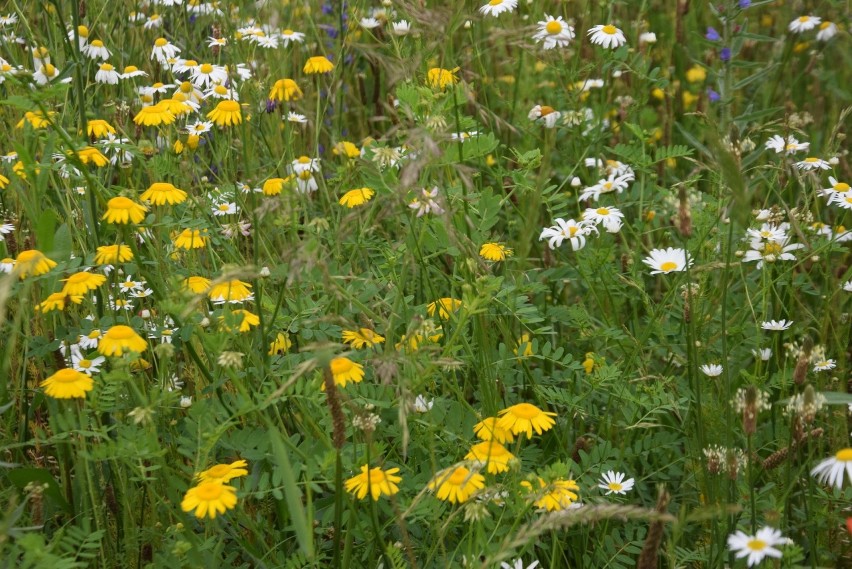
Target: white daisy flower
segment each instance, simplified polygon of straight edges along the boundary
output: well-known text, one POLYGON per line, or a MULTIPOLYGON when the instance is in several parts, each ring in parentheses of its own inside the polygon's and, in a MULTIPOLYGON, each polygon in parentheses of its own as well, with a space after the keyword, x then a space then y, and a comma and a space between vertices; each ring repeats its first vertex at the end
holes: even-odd
POLYGON ((612 207, 602 207, 596 208, 590 208, 586 209, 583 215, 583 221, 592 221, 596 225, 602 224, 607 232, 612 233, 618 233, 623 225, 623 214, 618 208, 612 207))
POLYGON ((137 77, 145 77, 148 75, 145 71, 138 69, 136 66, 130 65, 125 67, 123 72, 121 75, 121 79, 127 79, 137 77))
POLYGON ((157 38, 154 43, 151 54, 149 59, 156 59, 161 64, 168 64, 168 60, 177 56, 181 50, 176 46, 172 44, 165 38, 157 38))
POLYGON ((526 566, 524 565, 524 561, 519 558, 514 560, 512 564, 509 564, 505 562, 501 562, 501 569, 536 569, 539 565, 539 561, 537 560, 526 566))
POLYGON ((811 470, 811 475, 816 477, 822 484, 826 483, 839 489, 843 487, 844 472, 852 483, 852 448, 842 448, 835 455, 824 460, 811 470))
POLYGON ((613 173, 606 179, 600 179, 596 185, 584 189, 579 196, 579 201, 584 201, 590 199, 597 201, 601 194, 613 192, 621 193, 629 187, 629 182, 634 179, 632 175, 617 175, 613 173))
POLYGON ((517 8, 518 0, 490 0, 487 4, 483 5, 479 10, 483 15, 491 15, 496 17, 505 12, 512 12, 517 8))
POLYGON ((220 216, 233 215, 238 212, 238 208, 235 202, 221 202, 223 203, 214 204, 212 208, 212 214, 215 216, 220 216))
POLYGON ((841 193, 832 193, 828 203, 830 204, 836 204, 840 207, 844 209, 852 209, 852 191, 848 191, 841 193))
POLYGON ((704 364, 699 368, 706 376, 711 377, 717 377, 721 375, 723 371, 723 366, 716 364, 704 364))
POLYGON ((285 47, 289 46, 290 42, 297 43, 304 43, 305 34, 301 32, 297 32, 293 30, 288 28, 283 30, 280 35, 280 37, 285 47))
POLYGON ((826 42, 836 36, 838 32, 838 27, 834 22, 825 21, 820 24, 816 37, 818 41, 826 42))
POLYGON ((773 135, 765 144, 765 148, 773 150, 777 153, 781 153, 784 152, 789 155, 799 151, 807 151, 809 148, 809 143, 800 143, 796 138, 791 135, 785 139, 778 135, 773 135))
POLYGON ((760 229, 747 229, 747 236, 754 241, 773 241, 780 242, 787 238, 786 228, 772 224, 763 224, 760 229))
POLYGON ((651 268, 650 275, 663 274, 667 274, 673 272, 681 272, 686 270, 688 266, 692 267, 693 261, 684 249, 670 247, 666 249, 653 249, 649 252, 649 256, 642 261, 651 268))
POLYGON ((821 195, 830 198, 833 194, 838 193, 845 193, 849 192, 852 187, 847 183, 843 182, 839 182, 835 177, 829 176, 829 182, 832 187, 823 189, 820 192, 821 195))
POLYGON ((228 79, 228 75, 227 68, 223 66, 207 63, 203 63, 190 69, 191 75, 191 80, 194 85, 199 88, 207 88, 212 85, 226 83, 228 79))
POLYGON ((302 156, 292 161, 291 166, 292 172, 298 175, 307 172, 311 172, 318 173, 320 170, 320 159, 313 159, 306 156, 302 156))
POLYGON ((100 366, 102 366, 106 359, 104 356, 99 356, 91 360, 86 358, 78 351, 72 350, 71 356, 72 364, 72 368, 89 376, 100 372, 100 366))
POLYGON ((411 24, 406 20, 401 20, 397 22, 393 22, 392 27, 393 34, 397 36, 404 36, 410 33, 411 28, 411 24))
POLYGON ((471 131, 467 132, 457 132, 451 133, 451 141, 458 141, 462 143, 478 135, 480 133, 477 131, 471 131))
POLYGON ((39 66, 37 71, 33 74, 33 78, 38 85, 47 85, 52 80, 59 76, 60 72, 55 66, 49 63, 44 64, 39 66))
POLYGON ((536 105, 528 112, 528 117, 530 120, 542 122, 546 128, 554 128, 558 120, 561 116, 561 113, 548 106, 536 105))
POLYGON ((118 283, 119 288, 123 292, 130 292, 136 290, 140 290, 144 287, 145 283, 144 281, 136 281, 132 279, 132 275, 128 275, 123 282, 118 283))
POLYGON ((766 557, 781 558, 783 553, 774 547, 778 545, 786 544, 787 540, 783 538, 780 531, 769 527, 763 527, 753 536, 748 535, 743 532, 738 530, 735 534, 730 535, 727 540, 728 548, 734 552, 736 558, 742 558, 747 557, 747 565, 750 567, 758 564, 766 557))
POLYGON ((102 63, 95 75, 95 82, 103 84, 110 84, 114 85, 118 84, 120 77, 119 73, 115 69, 113 65, 108 63, 102 63))
POLYGON ((429 400, 423 395, 418 395, 415 400, 413 405, 415 412, 420 413, 425 413, 432 409, 434 402, 433 400, 429 400))
POLYGON ((808 157, 803 160, 795 163, 796 167, 801 170, 810 171, 819 169, 823 170, 827 170, 831 168, 830 164, 826 161, 815 157, 808 157))
POLYGON ((779 321, 773 320, 769 321, 765 321, 761 323, 761 327, 763 330, 774 331, 783 331, 789 329, 793 322, 794 321, 781 320, 779 321))
POLYGON ((639 45, 646 44, 653 44, 657 42, 657 38, 655 32, 645 32, 639 35, 639 45))
POLYGON ((99 341, 103 335, 100 329, 94 329, 87 334, 78 336, 78 343, 81 348, 89 350, 97 348, 99 341))
POLYGON ((538 29, 532 38, 537 42, 543 42, 543 49, 547 50, 559 47, 567 47, 572 39, 575 37, 574 28, 566 23, 561 16, 555 18, 549 15, 545 14, 545 19, 537 23, 538 29))
POLYGON ((381 26, 381 22, 377 19, 372 17, 365 17, 361 18, 359 22, 360 26, 366 29, 373 29, 381 26))
POLYGON ((619 472, 609 471, 602 475, 602 478, 597 487, 607 491, 605 495, 616 494, 624 495, 634 488, 634 479, 632 478, 625 480, 626 475, 619 472))
POLYGON ((770 241, 752 240, 750 244, 751 249, 745 252, 742 261, 745 262, 757 261, 757 268, 761 269, 765 262, 772 263, 780 260, 791 261, 795 261, 796 257, 791 252, 806 247, 802 244, 795 243, 789 244, 789 236, 785 236, 784 240, 774 240, 770 241))
POLYGON ((569 240, 572 250, 576 251, 582 249, 585 245, 586 241, 585 237, 593 232, 598 233, 597 228, 592 224, 586 221, 582 221, 578 222, 572 219, 566 220, 560 218, 556 218, 555 225, 543 229, 538 240, 548 239, 548 244, 551 250, 561 246, 565 239, 569 240))
POLYGON ((818 361, 814 364, 813 370, 814 372, 827 371, 836 368, 836 363, 834 359, 826 359, 818 361))
POLYGON ((8 257, 0 259, 0 274, 10 274, 14 268, 14 260, 8 257))
POLYGON ((196 121, 195 123, 186 125, 186 131, 190 134, 201 135, 211 131, 213 126, 213 121, 196 121))
POLYGON ((227 46, 227 38, 222 38, 208 37, 208 41, 207 46, 210 48, 221 48, 227 46))
POLYGON ((306 124, 308 121, 307 117, 304 115, 290 111, 287 116, 286 120, 293 123, 306 124))
POLYGON ((87 57, 91 59, 96 59, 107 60, 110 56, 110 51, 106 48, 101 40, 93 40, 85 46, 82 50, 87 57))
POLYGON ((622 31, 609 23, 608 25, 599 25, 595 26, 586 33, 590 36, 590 41, 594 44, 600 45, 605 48, 610 49, 618 48, 626 43, 626 39, 622 31))
POLYGON ((852 292, 852 280, 850 280, 843 283, 842 288, 845 292, 852 292))
POLYGON ((771 348, 762 348, 757 350, 752 350, 752 354, 757 357, 763 361, 767 361, 771 358, 772 354, 771 348))
POLYGON ((798 34, 813 29, 821 23, 821 17, 805 15, 797 18, 788 24, 788 30, 798 34))
POLYGON ((143 23, 143 28, 148 30, 153 29, 161 28, 163 24, 163 20, 159 14, 153 14, 143 23))

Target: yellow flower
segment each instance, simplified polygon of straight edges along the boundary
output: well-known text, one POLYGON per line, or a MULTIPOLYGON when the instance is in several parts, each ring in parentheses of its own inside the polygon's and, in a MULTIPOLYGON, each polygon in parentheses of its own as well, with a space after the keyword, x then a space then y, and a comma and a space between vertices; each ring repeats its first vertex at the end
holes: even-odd
POLYGON ((368 465, 363 465, 361 468, 361 473, 351 478, 346 480, 344 484, 347 491, 353 494, 359 499, 364 499, 369 491, 373 500, 377 501, 380 496, 385 495, 390 496, 396 494, 399 490, 397 483, 401 482, 401 477, 395 475, 399 472, 399 468, 392 468, 387 470, 383 470, 378 467, 370 469, 368 465))
POLYGON ((347 157, 353 159, 360 157, 360 151, 355 144, 347 141, 341 141, 333 146, 333 153, 336 155, 342 155, 347 157))
POLYGON ((53 117, 56 113, 52 111, 49 111, 46 117, 41 111, 29 111, 24 114, 24 117, 16 124, 16 128, 23 128, 25 123, 29 123, 34 129, 42 129, 46 127, 50 124, 53 117))
POLYGON ((93 119, 88 121, 87 122, 87 135, 97 138, 103 138, 107 136, 107 134, 115 134, 116 129, 105 120, 101 119, 93 119))
POLYGON ((92 146, 88 146, 78 151, 77 152, 77 156, 84 165, 92 164, 99 168, 109 164, 109 160, 106 156, 102 154, 100 150, 92 146))
POLYGON ((280 354, 289 350, 292 345, 292 343, 287 334, 280 332, 277 335, 275 340, 270 344, 270 348, 268 352, 268 355, 280 354))
POLYGON ((476 461, 481 464, 486 466, 488 473, 495 474, 509 470, 509 463, 516 458, 501 444, 495 441, 484 441, 474 445, 465 457, 466 459, 476 461))
POLYGON ((502 410, 497 414, 501 416, 497 423, 498 427, 508 430, 517 435, 522 433, 526 433, 528 438, 532 437, 533 428, 538 435, 552 428, 555 422, 551 417, 556 416, 556 413, 550 412, 544 412, 534 405, 527 403, 521 403, 502 410))
POLYGON ((187 491, 181 503, 181 507, 184 512, 195 510, 194 515, 198 518, 208 517, 214 520, 217 514, 222 514, 236 506, 237 500, 235 488, 218 481, 212 481, 201 483, 187 491))
POLYGON ((70 368, 65 368, 58 371, 41 383, 41 387, 44 388, 45 394, 53 398, 60 399, 85 398, 85 394, 93 389, 93 382, 92 378, 85 374, 70 368))
POLYGON ((474 434, 480 439, 486 441, 496 441, 501 444, 514 442, 514 434, 509 430, 499 427, 498 423, 499 419, 496 417, 487 417, 474 426, 474 434))
POLYGON ((209 298, 215 302, 242 302, 249 299, 252 295, 251 291, 252 285, 236 279, 234 279, 213 285, 207 293, 209 298))
POLYGON ((207 114, 207 118, 211 120, 219 126, 226 126, 237 125, 242 122, 241 109, 239 102, 231 100, 221 100, 212 111, 207 114))
POLYGON ((385 338, 367 328, 361 328, 357 330, 342 330, 342 339, 344 343, 348 343, 356 349, 361 349, 365 347, 372 347, 385 341, 385 338))
POLYGON ((695 104, 699 98, 699 96, 693 94, 688 91, 684 91, 682 94, 682 100, 684 108, 688 108, 695 104))
POLYGON ((163 107, 173 114, 176 118, 190 113, 195 109, 185 102, 187 98, 183 93, 177 93, 171 98, 167 99, 163 99, 160 103, 163 107))
POLYGON ((340 199, 338 204, 351 208, 362 205, 369 201, 375 193, 372 189, 365 187, 361 188, 355 189, 347 191, 340 199))
POLYGON ((528 481, 522 481, 521 485, 528 490, 536 492, 534 505, 539 508, 545 509, 549 511, 562 510, 567 508, 577 500, 578 496, 579 487, 574 480, 555 479, 549 486, 543 479, 537 477, 538 488, 534 489, 533 484, 528 481))
POLYGON ((437 495, 438 499, 448 501, 453 504, 466 502, 477 490, 484 488, 484 477, 480 474, 473 472, 462 466, 456 466, 441 471, 434 476, 427 485, 430 490, 437 491, 437 495))
POLYGON ((7 187, 10 182, 10 180, 6 177, 4 175, 0 174, 0 189, 3 189, 7 187))
POLYGON ((312 74, 327 73, 333 70, 334 66, 332 62, 325 56, 315 56, 308 59, 302 71, 307 74, 312 74))
POLYGON ((216 481, 225 483, 235 478, 247 475, 248 471, 246 468, 247 464, 247 460, 238 460, 229 464, 217 464, 210 468, 198 474, 197 477, 201 482, 211 482, 216 481))
POLYGON ((191 229, 187 228, 173 238, 173 242, 176 248, 189 250, 203 248, 207 245, 209 238, 205 230, 191 229))
POLYGON ((285 101, 297 100, 301 98, 303 94, 297 83, 293 80, 289 78, 284 78, 276 81, 270 91, 268 98, 272 100, 285 101))
POLYGON ((271 178, 265 181, 262 187, 263 194, 271 196, 276 195, 281 193, 285 185, 288 181, 292 179, 292 176, 288 176, 288 178, 271 178))
POLYGON ((82 304, 83 297, 78 295, 69 295, 64 292, 51 293, 43 302, 42 302, 37 306, 37 310, 43 313, 46 313, 55 310, 60 311, 65 309, 66 305, 69 301, 78 304, 82 304))
POLYGON ((665 92, 660 88, 654 88, 651 92, 651 97, 656 100, 660 101, 664 100, 665 96, 665 92))
POLYGON ((140 196, 140 200, 149 202, 159 206, 168 204, 173 205, 179 204, 183 202, 187 199, 187 193, 170 183, 158 182, 153 184, 140 196))
MULTIPOLYGON (((239 332, 244 333, 250 331, 252 327, 259 325, 260 321, 259 316, 246 310, 238 309, 227 315, 227 319, 233 322, 239 319, 239 332)), ((225 322, 224 327, 229 332, 234 330, 225 322)), ((224 323, 226 319, 225 314, 219 317, 224 323)))
POLYGON ((439 68, 431 68, 427 73, 427 83, 430 87, 444 90, 447 86, 458 82, 458 78, 454 74, 460 69, 457 67, 451 70, 439 68))
POLYGON ((158 126, 162 124, 167 125, 171 124, 175 121, 176 117, 162 101, 155 105, 142 107, 133 120, 135 124, 143 126, 158 126))
POLYGON ((119 244, 98 247, 94 261, 95 265, 102 265, 127 262, 133 259, 133 254, 130 246, 119 244))
POLYGON ((183 281, 184 288, 196 294, 206 293, 210 286, 211 282, 209 279, 199 276, 190 276, 183 281))
POLYGON ((148 346, 147 342, 141 337, 131 328, 125 325, 115 325, 105 332, 98 345, 98 351, 102 354, 108 356, 120 356, 127 351, 131 352, 140 353, 144 352, 148 346))
POLYGON ((522 357, 528 357, 533 355, 533 352, 531 338, 528 333, 524 333, 518 340, 518 345, 513 350, 513 354, 518 355, 522 346, 523 348, 522 357))
POLYGON ((513 251, 510 249, 499 243, 493 242, 489 242, 482 245, 479 252, 480 256, 487 260, 496 262, 505 260, 508 257, 512 255, 513 251))
POLYGON ((107 202, 107 212, 101 217, 109 223, 119 224, 138 223, 144 220, 147 209, 144 205, 138 204, 123 196, 119 196, 111 199, 107 202))
POLYGON ((46 273, 56 266, 56 262, 48 258, 41 252, 37 250, 26 250, 19 253, 15 262, 13 273, 18 275, 21 280, 29 276, 38 276, 46 273))
POLYGON ((707 74, 705 68, 697 64, 692 67, 686 72, 686 78, 689 83, 697 83, 705 81, 707 74))
POLYGON ((462 306, 462 301, 460 300, 448 297, 444 297, 437 300, 437 301, 430 303, 427 307, 427 312, 430 317, 434 316, 437 307, 439 318, 446 320, 449 319, 451 313, 456 311, 462 306))
MULTIPOLYGON (((345 357, 338 357, 331 360, 330 364, 330 368, 333 378, 335 384, 340 387, 345 387, 348 382, 358 383, 362 381, 364 377, 364 371, 363 366, 345 357)), ((325 384, 323 383, 320 389, 325 390, 325 384)))
POLYGON ((63 280, 65 284, 62 289, 62 293, 74 296, 81 296, 103 284, 107 279, 105 275, 82 271, 73 274, 69 277, 63 280))

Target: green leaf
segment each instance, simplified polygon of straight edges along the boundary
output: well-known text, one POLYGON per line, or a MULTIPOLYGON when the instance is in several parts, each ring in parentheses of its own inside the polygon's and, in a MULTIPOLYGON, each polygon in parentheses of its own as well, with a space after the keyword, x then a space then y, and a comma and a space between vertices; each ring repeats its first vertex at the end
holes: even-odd
POLYGON ((498 145, 498 141, 493 134, 489 133, 488 134, 475 136, 462 143, 452 142, 439 162, 442 165, 447 165, 460 163, 484 156, 496 149, 498 145))
POLYGON ((39 468, 15 468, 7 473, 8 479, 19 489, 24 490, 29 483, 36 482, 46 486, 43 494, 48 497, 54 504, 62 509, 70 515, 73 515, 73 510, 62 494, 59 485, 48 470, 39 468))
POLYGON ((280 472, 283 484, 286 504, 300 548, 309 559, 314 559, 314 550, 312 529, 308 524, 301 491, 298 486, 296 480, 285 445, 278 430, 271 427, 268 431, 274 457, 280 472))

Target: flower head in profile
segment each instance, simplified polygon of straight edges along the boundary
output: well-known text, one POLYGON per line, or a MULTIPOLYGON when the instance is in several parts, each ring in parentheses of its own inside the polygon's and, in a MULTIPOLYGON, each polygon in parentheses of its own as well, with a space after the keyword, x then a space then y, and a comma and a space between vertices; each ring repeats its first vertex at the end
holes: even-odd
POLYGON ((550 106, 537 104, 529 111, 528 116, 529 120, 538 122, 551 129, 555 127, 559 118, 563 115, 550 106))
POLYGON ((716 364, 704 364, 699 368, 706 376, 711 377, 717 377, 721 375, 723 371, 723 366, 716 364))
MULTIPOLYGON (((362 365, 351 360, 345 357, 338 357, 331 360, 330 364, 330 369, 335 384, 340 387, 345 387, 349 382, 358 383, 362 381, 364 377, 364 369, 362 365)), ((325 384, 323 383, 321 389, 325 391, 325 384)))
POLYGON ((465 458, 476 462, 481 465, 486 467, 488 473, 496 474, 497 473, 508 471, 510 463, 515 460, 514 455, 509 452, 504 446, 495 440, 479 442, 472 446, 465 458))
POLYGON ((148 346, 147 342, 130 327, 125 325, 115 325, 106 331, 100 340, 98 346, 98 351, 105 356, 120 356, 126 352, 142 353, 146 350, 148 346))
POLYGON ((455 312, 461 308, 462 304, 461 300, 448 297, 443 297, 427 305, 427 312, 430 317, 434 317, 436 310, 440 319, 445 320, 449 319, 451 314, 455 312))
POLYGON ((98 247, 95 255, 94 262, 97 265, 106 265, 118 263, 124 263, 133 259, 133 254, 132 250, 129 246, 120 244, 108 245, 98 247))
POLYGON ((13 266, 12 272, 22 280, 30 276, 39 276, 45 274, 58 264, 49 258, 42 252, 34 249, 21 251, 18 255, 13 266))
POLYGON ((331 72, 334 68, 334 64, 325 56, 313 56, 308 59, 303 68, 303 72, 307 74, 323 74, 331 72))
POLYGON ((500 243, 494 242, 487 242, 482 245, 478 254, 483 258, 490 261, 497 262, 503 261, 513 254, 513 250, 500 243))
POLYGON ((150 185, 148 189, 140 196, 140 200, 151 203, 158 206, 169 205, 174 205, 182 203, 187 199, 187 193, 170 183, 162 182, 157 182, 150 185))
POLYGON ((811 470, 811 475, 815 477, 822 483, 841 489, 845 478, 847 478, 852 484, 852 448, 842 448, 835 455, 824 460, 811 470))
POLYGON ((540 477, 536 477, 532 482, 526 480, 521 482, 521 486, 531 492, 534 505, 539 508, 549 511, 557 511, 567 509, 578 500, 579 485, 573 480, 559 478, 548 483, 540 477))
POLYGON ((86 374, 71 368, 65 368, 59 370, 40 384, 46 395, 53 398, 58 399, 85 398, 86 393, 92 390, 94 384, 92 379, 86 374))
POLYGON ((622 46, 626 43, 626 39, 622 31, 611 24, 605 25, 596 25, 586 33, 590 36, 590 40, 593 44, 600 45, 605 48, 612 49, 622 46))
POLYGON ((105 275, 85 271, 81 271, 71 275, 66 279, 62 279, 65 283, 63 287, 62 292, 67 295, 76 296, 84 295, 88 292, 94 290, 105 282, 107 278, 105 275))
POLYGON ((187 491, 181 503, 181 509, 185 512, 194 511, 194 515, 198 518, 208 517, 213 520, 219 514, 223 514, 228 510, 232 509, 237 505, 236 489, 217 480, 202 482, 187 491))
POLYGON ((109 199, 107 203, 107 210, 101 218, 112 224, 137 224, 143 221, 148 210, 146 206, 137 203, 126 197, 120 196, 109 199))
POLYGON ((293 79, 287 78, 283 78, 276 81, 273 85, 269 93, 268 98, 277 101, 294 101, 300 99, 303 94, 297 83, 293 79))
POLYGON ((602 477, 597 487, 606 491, 606 495, 613 494, 625 494, 634 488, 634 478, 626 479, 626 475, 623 473, 611 471, 607 471, 602 477))
POLYGON ((436 492, 438 499, 448 501, 453 504, 465 502, 474 494, 486 486, 484 476, 463 466, 454 466, 439 472, 427 483, 427 488, 436 492))
POLYGON ((342 339, 344 343, 350 344, 353 348, 358 349, 369 348, 385 342, 385 338, 384 337, 369 329, 365 328, 360 328, 356 330, 342 330, 342 339))
POLYGON ((586 244, 586 236, 593 232, 597 233, 597 229, 592 223, 585 221, 578 222, 572 219, 566 220, 559 218, 555 218, 555 225, 543 229, 538 240, 548 239, 548 244, 551 250, 561 246, 567 238, 573 251, 581 250, 586 244))
POLYGON ((670 247, 666 249, 653 249, 649 252, 649 256, 642 261, 651 268, 650 275, 663 274, 668 274, 672 272, 680 272, 684 271, 693 264, 693 260, 684 249, 674 248, 670 247))
POLYGON ((236 126, 242 122, 241 107, 237 101, 229 99, 224 99, 218 103, 216 107, 205 116, 219 126, 236 126))
POLYGON ((514 442, 515 437, 511 430, 499 426, 499 417, 487 417, 474 426, 474 434, 480 439, 486 441, 495 441, 502 444, 514 442))
POLYGON ((488 3, 480 7, 479 10, 483 15, 490 15, 496 17, 505 12, 512 12, 517 8, 518 0, 489 0, 488 3))
POLYGON ((754 536, 746 534, 739 530, 727 538, 728 547, 738 559, 746 557, 748 567, 758 565, 765 557, 782 558, 782 553, 774 546, 786 544, 787 540, 783 538, 780 531, 769 527, 762 527, 754 536))
POLYGON ((158 104, 143 107, 134 117, 133 122, 138 125, 143 126, 151 126, 168 125, 174 123, 176 118, 167 104, 163 102, 156 103, 158 104))
POLYGON ((540 434, 551 429, 556 424, 553 418, 558 414, 551 412, 546 412, 531 404, 527 403, 521 403, 512 406, 500 411, 498 415, 500 418, 497 423, 497 427, 510 431, 516 435, 525 433, 528 438, 532 438, 534 429, 536 434, 540 434))
POLYGON ((769 331, 783 331, 789 329, 793 322, 794 321, 781 320, 779 321, 771 320, 769 321, 765 321, 761 323, 761 329, 769 331))
POLYGON ((346 192, 339 200, 339 204, 351 209, 369 202, 376 192, 368 187, 363 187, 361 188, 353 189, 346 192))
POLYGON ((244 476, 248 474, 247 465, 247 461, 243 460, 238 460, 228 464, 217 464, 204 471, 200 472, 197 476, 199 480, 204 482, 217 481, 225 483, 234 478, 244 476))
POLYGON ((238 303, 247 301, 253 299, 253 294, 251 291, 252 285, 237 279, 231 279, 214 285, 206 292, 213 303, 238 303))
POLYGON ((382 496, 391 496, 395 494, 399 491, 397 484, 401 481, 401 477, 397 475, 399 468, 392 468, 385 470, 377 467, 370 469, 368 464, 360 467, 360 473, 348 479, 343 483, 346 490, 354 495, 359 499, 364 499, 368 493, 375 502, 382 496))

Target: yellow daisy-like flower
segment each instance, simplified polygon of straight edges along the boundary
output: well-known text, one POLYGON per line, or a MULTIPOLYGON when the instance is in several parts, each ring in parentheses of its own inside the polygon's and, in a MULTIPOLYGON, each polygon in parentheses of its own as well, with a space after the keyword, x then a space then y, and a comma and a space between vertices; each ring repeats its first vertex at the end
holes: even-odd
POLYGON ((142 107, 133 120, 135 124, 143 126, 155 126, 172 124, 176 119, 175 115, 171 112, 166 104, 161 102, 154 105, 142 107))
POLYGON ((7 187, 10 182, 10 180, 6 177, 4 175, 0 174, 0 189, 3 189, 7 187))
POLYGON ((372 198, 375 193, 372 189, 365 187, 361 188, 353 189, 345 193, 339 200, 339 204, 346 207, 351 208, 365 204, 372 198))
POLYGON ((495 417, 488 417, 473 426, 476 437, 484 441, 495 441, 502 444, 514 442, 515 437, 511 431, 498 426, 499 418, 495 417))
POLYGON ((69 295, 64 292, 51 293, 43 302, 42 302, 37 306, 37 310, 43 313, 46 313, 54 310, 59 311, 64 310, 69 301, 75 304, 81 304, 84 296, 74 295, 69 295))
POLYGON ((160 104, 177 118, 190 113, 194 110, 193 107, 186 103, 187 97, 182 93, 177 93, 171 98, 162 100, 160 104))
POLYGON ((96 138, 103 138, 107 136, 107 134, 116 134, 116 129, 105 120, 101 119, 93 119, 88 121, 87 122, 87 135, 96 138))
POLYGON ((41 387, 44 388, 45 394, 53 398, 58 399, 85 398, 85 393, 92 390, 94 384, 92 378, 85 374, 70 368, 65 368, 58 371, 41 383, 41 387))
POLYGON ((194 515, 198 518, 208 517, 213 520, 219 514, 223 514, 237 505, 236 489, 219 481, 203 482, 188 490, 180 505, 184 512, 195 511, 194 515))
POLYGON ((108 278, 104 275, 83 271, 72 274, 69 278, 63 280, 65 283, 62 290, 63 294, 81 296, 103 284, 108 278))
MULTIPOLYGON (((228 319, 234 322, 238 320, 240 321, 238 332, 244 333, 250 331, 252 327, 259 325, 260 321, 259 316, 246 310, 241 309, 233 311, 228 319)), ((227 323, 223 325, 228 332, 233 330, 227 323)), ((219 317, 224 323, 226 320, 226 315, 223 315, 219 317)))
POLYGON ((537 477, 538 488, 533 488, 533 484, 528 481, 522 481, 521 485, 528 490, 536 492, 535 506, 550 511, 562 510, 567 508, 577 500, 578 496, 579 487, 574 480, 557 479, 548 485, 543 479, 537 477))
POLYGON ((109 159, 98 149, 92 146, 88 146, 78 151, 77 150, 77 155, 81 162, 86 165, 91 164, 99 168, 109 164, 109 159))
POLYGON ((482 245, 479 252, 480 256, 487 260, 496 262, 503 261, 508 257, 512 255, 513 250, 499 243, 493 242, 489 242, 482 245))
POLYGON ((118 263, 124 263, 133 259, 133 254, 130 246, 119 244, 102 246, 98 247, 94 261, 95 265, 104 265, 118 263))
POLYGON ((126 224, 130 223, 137 224, 143 221, 148 207, 137 203, 126 197, 120 196, 110 199, 107 203, 107 212, 101 217, 109 223, 118 224, 126 224))
POLYGON ((427 83, 430 87, 444 90, 447 86, 455 84, 459 80, 454 74, 460 69, 457 67, 451 70, 439 68, 432 68, 427 71, 427 83))
POLYGON ((315 56, 308 59, 302 71, 307 74, 322 74, 330 72, 335 68, 333 64, 326 56, 315 56))
POLYGON ((26 250, 20 252, 15 261, 13 272, 22 280, 29 276, 38 276, 48 272, 58 264, 49 258, 41 252, 37 250, 26 250))
POLYGON ((515 460, 515 456, 508 451, 502 444, 492 440, 478 443, 473 446, 465 457, 467 460, 474 460, 481 464, 486 466, 488 473, 496 474, 502 472, 508 471, 510 462, 515 460))
POLYGON ((484 476, 461 466, 455 466, 441 471, 434 476, 427 485, 430 490, 437 491, 438 499, 448 501, 453 504, 466 502, 477 490, 484 488, 485 484, 484 476))
POLYGON ((262 191, 264 195, 273 196, 281 193, 287 182, 293 179, 292 175, 285 178, 271 178, 265 181, 262 187, 262 191))
POLYGON ((207 292, 211 284, 211 280, 200 276, 190 276, 183 281, 184 288, 196 294, 201 294, 207 292))
POLYGON ((297 83, 293 80, 289 78, 284 78, 276 81, 273 85, 269 93, 268 99, 280 101, 294 101, 300 99, 303 95, 303 94, 297 83))
POLYGON ((146 201, 158 206, 167 205, 175 205, 184 202, 187 198, 187 193, 170 183, 160 182, 152 184, 140 197, 140 201, 146 201))
POLYGON ((689 83, 697 83, 705 81, 707 76, 706 68, 696 64, 691 67, 686 73, 686 78, 689 83))
POLYGON ((242 302, 249 299, 252 295, 251 291, 252 285, 236 279, 232 279, 212 286, 207 294, 210 299, 215 302, 242 302))
POLYGON ((242 122, 241 108, 238 102, 231 100, 221 100, 214 109, 207 114, 207 118, 211 120, 219 126, 228 126, 237 125, 242 122))
POLYGON ((16 128, 23 128, 25 123, 29 123, 34 129, 42 129, 51 124, 51 120, 56 113, 52 111, 49 111, 46 117, 41 111, 29 111, 25 113, 23 118, 16 124, 16 128))
POLYGON ((126 352, 143 353, 147 348, 149 344, 131 328, 125 325, 115 325, 105 332, 98 345, 98 351, 102 354, 108 356, 120 356, 126 352))
POLYGON ((342 330, 342 341, 349 344, 356 349, 361 349, 365 347, 372 347, 385 341, 384 337, 367 328, 361 328, 357 330, 342 330))
POLYGON ((287 334, 280 332, 277 335, 275 340, 270 344, 270 348, 267 355, 272 355, 279 354, 283 353, 289 350, 292 345, 292 343, 287 334))
POLYGON ((207 245, 209 238, 205 230, 191 229, 187 228, 175 236, 173 240, 174 245, 176 248, 189 250, 203 248, 207 245))
POLYGON ((212 482, 217 481, 223 483, 227 482, 234 478, 246 476, 248 473, 246 460, 238 460, 228 464, 217 464, 197 475, 198 479, 203 482, 212 482))
POLYGON ((353 494, 359 499, 364 499, 369 492, 373 500, 377 501, 381 495, 385 495, 390 496, 396 494, 399 490, 397 483, 401 482, 401 477, 395 475, 399 472, 399 468, 392 468, 387 470, 383 470, 378 467, 370 469, 368 465, 363 465, 361 468, 361 473, 349 479, 344 482, 345 489, 349 492, 353 494))
MULTIPOLYGON (((330 368, 333 378, 335 384, 340 387, 345 387, 348 382, 358 383, 362 381, 365 375, 363 366, 345 357, 338 357, 331 360, 330 364, 330 368)), ((323 383, 320 389, 325 390, 325 384, 323 383)))
POLYGON ((497 423, 498 427, 508 430, 517 435, 525 432, 528 438, 532 437, 533 429, 538 434, 551 429, 556 421, 550 417, 556 416, 556 413, 543 411, 534 405, 527 403, 522 403, 512 406, 499 412, 500 418, 497 423))
POLYGON ((360 157, 360 151, 356 145, 351 142, 346 141, 341 141, 334 146, 332 150, 334 155, 340 155, 348 157, 346 158, 354 159, 360 157))
POLYGON ((430 317, 434 316, 437 308, 439 318, 444 320, 449 319, 450 314, 458 310, 462 305, 462 301, 460 300, 448 297, 444 297, 437 300, 437 301, 430 303, 427 307, 427 312, 430 317))

